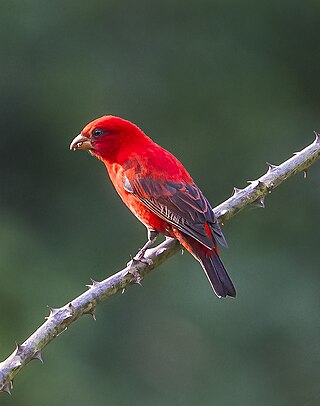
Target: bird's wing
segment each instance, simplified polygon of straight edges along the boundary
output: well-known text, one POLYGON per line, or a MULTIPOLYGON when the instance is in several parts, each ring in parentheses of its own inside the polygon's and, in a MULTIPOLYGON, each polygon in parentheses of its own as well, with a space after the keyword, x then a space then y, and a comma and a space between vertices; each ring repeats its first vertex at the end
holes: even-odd
POLYGON ((126 191, 136 196, 150 210, 162 219, 173 225, 179 230, 194 238, 205 246, 211 249, 215 247, 215 239, 223 246, 227 245, 217 220, 210 204, 198 187, 194 183, 176 182, 151 178, 136 178, 130 179, 124 175, 124 186, 126 191))

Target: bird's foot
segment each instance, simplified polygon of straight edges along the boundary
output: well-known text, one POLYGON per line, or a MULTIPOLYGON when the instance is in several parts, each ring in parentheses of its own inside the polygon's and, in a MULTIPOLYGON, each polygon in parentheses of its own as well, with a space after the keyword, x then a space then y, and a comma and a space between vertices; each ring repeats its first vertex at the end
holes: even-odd
POLYGON ((148 258, 145 258, 145 257, 138 254, 130 260, 127 264, 127 267, 136 267, 140 264, 152 265, 153 263, 152 259, 148 258))
POLYGON ((137 267, 142 264, 150 265, 154 262, 151 259, 143 257, 137 255, 131 259, 127 264, 127 268, 128 266, 130 268, 128 272, 133 275, 134 284, 135 283, 141 285, 141 280, 142 282, 143 277, 137 267))
POLYGON ((135 258, 134 256, 134 260, 138 262, 142 262, 142 263, 147 265, 151 265, 153 264, 153 260, 149 258, 144 257, 140 258, 135 258))

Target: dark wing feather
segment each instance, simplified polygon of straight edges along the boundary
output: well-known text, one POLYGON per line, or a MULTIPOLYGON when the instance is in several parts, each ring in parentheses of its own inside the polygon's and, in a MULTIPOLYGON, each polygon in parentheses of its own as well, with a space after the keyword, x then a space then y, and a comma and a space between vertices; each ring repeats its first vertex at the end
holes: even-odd
POLYGON ((124 186, 127 191, 135 195, 148 208, 162 219, 174 225, 177 229, 194 238, 202 244, 211 249, 216 245, 206 231, 206 225, 207 223, 215 239, 221 244, 225 246, 227 245, 219 225, 210 204, 197 186, 193 183, 181 183, 150 178, 142 178, 128 179, 125 175, 124 182, 124 186))

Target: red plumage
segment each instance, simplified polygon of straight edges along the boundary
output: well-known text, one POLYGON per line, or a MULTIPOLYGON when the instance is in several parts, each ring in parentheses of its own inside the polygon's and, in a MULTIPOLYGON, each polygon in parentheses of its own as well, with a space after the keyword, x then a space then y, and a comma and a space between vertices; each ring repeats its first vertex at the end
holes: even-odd
MULTIPOLYGON (((104 116, 89 123, 71 143, 70 149, 86 149, 103 162, 108 172, 113 185, 123 201, 138 219, 152 232, 158 232, 177 239, 200 263, 218 297, 236 296, 235 289, 219 257, 217 246, 217 242, 227 245, 211 206, 180 161, 169 152, 154 142, 148 137, 134 124, 121 118, 113 116, 104 116)), ((143 258, 144 250, 138 253, 139 259, 143 258)), ((149 238, 149 243, 144 247, 149 247, 154 239, 149 238)))

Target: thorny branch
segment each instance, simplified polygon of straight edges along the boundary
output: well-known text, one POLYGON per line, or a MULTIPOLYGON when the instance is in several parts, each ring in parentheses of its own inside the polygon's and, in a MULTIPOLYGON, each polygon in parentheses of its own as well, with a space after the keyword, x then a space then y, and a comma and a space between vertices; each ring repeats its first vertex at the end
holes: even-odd
MULTIPOLYGON (((51 308, 50 313, 45 322, 25 341, 21 344, 17 344, 12 354, 0 364, 0 391, 10 393, 12 388, 12 381, 16 374, 28 363, 34 359, 42 360, 41 352, 43 348, 84 314, 91 314, 95 320, 95 309, 97 304, 132 284, 139 283, 143 277, 181 249, 179 243, 171 237, 158 246, 147 251, 146 258, 151 260, 149 264, 141 263, 137 265, 130 265, 119 272, 100 282, 92 281, 92 284, 88 285, 88 290, 60 308, 51 308)), ((243 189, 234 188, 233 195, 213 210, 221 223, 228 220, 250 204, 255 204, 264 208, 264 198, 276 187, 291 176, 303 171, 305 176, 309 167, 320 158, 320 135, 315 132, 316 138, 314 142, 299 152, 295 153, 293 157, 278 166, 268 164, 268 171, 257 180, 249 181, 249 186, 243 189)))

